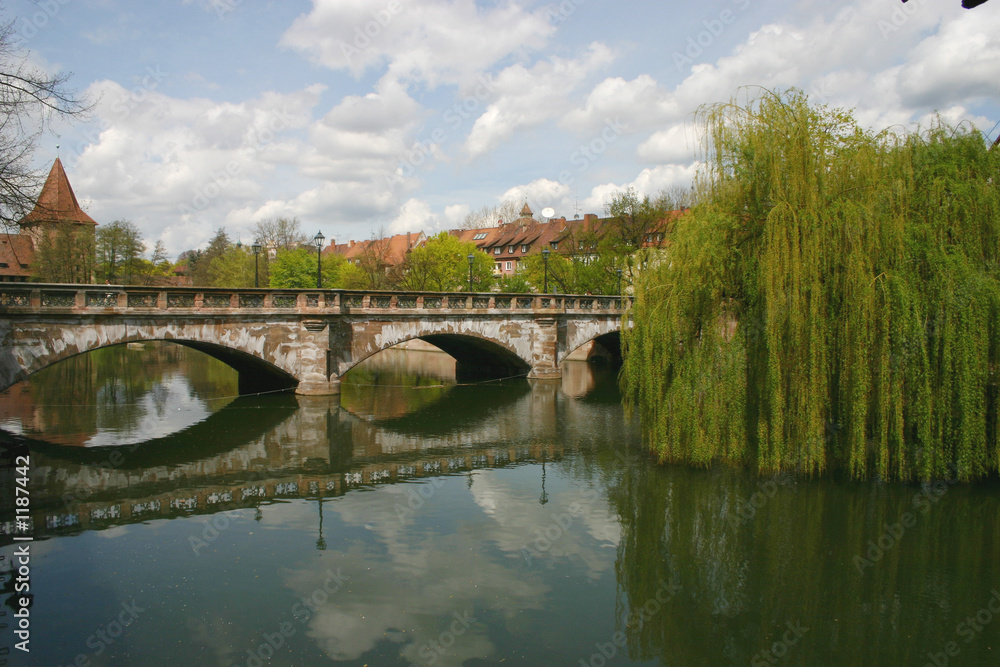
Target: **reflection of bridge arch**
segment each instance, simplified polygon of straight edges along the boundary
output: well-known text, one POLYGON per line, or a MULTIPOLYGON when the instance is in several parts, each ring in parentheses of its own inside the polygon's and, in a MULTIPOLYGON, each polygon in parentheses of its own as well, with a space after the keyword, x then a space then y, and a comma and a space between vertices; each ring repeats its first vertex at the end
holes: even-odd
POLYGON ((363 359, 406 340, 422 338, 455 356, 460 374, 498 377, 526 374, 531 378, 558 378, 563 357, 585 342, 619 329, 624 304, 618 297, 580 296, 419 293, 356 293, 334 290, 243 290, 51 285, 11 285, 0 288, 0 391, 61 359, 114 344, 158 340, 178 342, 204 351, 240 370, 241 394, 294 387, 299 394, 337 394, 340 377, 363 359))

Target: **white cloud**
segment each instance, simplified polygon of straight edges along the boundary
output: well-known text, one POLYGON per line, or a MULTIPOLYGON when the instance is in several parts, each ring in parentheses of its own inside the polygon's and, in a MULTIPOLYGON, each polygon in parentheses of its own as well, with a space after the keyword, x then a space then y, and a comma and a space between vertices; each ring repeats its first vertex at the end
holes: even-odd
POLYGON ((594 43, 581 58, 568 60, 557 58, 537 63, 530 69, 518 64, 502 70, 492 83, 497 97, 476 121, 465 143, 465 152, 474 157, 491 151, 519 130, 536 126, 547 120, 563 115, 569 108, 569 96, 591 73, 613 60, 613 52, 602 44, 594 43))
POLYGON ((442 84, 462 84, 502 60, 523 51, 540 48, 555 30, 542 11, 529 12, 517 4, 506 3, 489 8, 481 7, 472 0, 427 0, 420 2, 373 0, 313 0, 313 10, 298 18, 282 37, 281 45, 303 52, 314 62, 335 70, 347 70, 359 77, 366 69, 385 66, 391 79, 403 81, 424 81, 432 88, 442 84))
POLYGON ((432 212, 430 206, 425 202, 418 199, 409 199, 401 207, 398 215, 389 226, 388 233, 395 234, 410 232, 430 231, 438 226, 439 220, 438 216, 432 212))
POLYGON ((541 210, 546 207, 552 207, 559 211, 568 211, 573 205, 572 197, 573 193, 571 186, 545 178, 541 178, 524 185, 514 186, 506 191, 499 200, 504 201, 509 200, 517 202, 526 201, 531 207, 537 219, 541 219, 541 210))
POLYGON ((595 186, 588 197, 582 202, 587 211, 604 212, 616 193, 632 188, 641 196, 646 195, 654 198, 660 191, 667 190, 675 186, 689 187, 697 174, 700 164, 694 163, 686 166, 675 164, 662 165, 658 167, 643 169, 632 182, 619 184, 608 183, 595 186))

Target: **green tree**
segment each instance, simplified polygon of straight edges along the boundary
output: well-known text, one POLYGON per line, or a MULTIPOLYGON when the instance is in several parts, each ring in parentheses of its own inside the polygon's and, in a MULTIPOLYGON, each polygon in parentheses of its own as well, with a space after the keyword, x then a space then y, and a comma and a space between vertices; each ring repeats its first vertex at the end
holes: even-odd
POLYGON ((474 290, 481 290, 491 283, 493 262, 486 254, 479 251, 473 242, 464 242, 447 232, 441 232, 431 238, 423 245, 413 249, 408 255, 403 266, 403 271, 398 284, 401 289, 417 291, 448 291, 469 290, 469 268, 468 255, 472 254, 474 258, 472 265, 472 282, 474 290))
POLYGON ((640 411, 649 445, 666 461, 749 463, 762 472, 790 470, 811 474, 838 467, 857 477, 972 479, 1000 470, 996 415, 1000 404, 990 373, 1000 362, 1000 188, 1000 152, 990 152, 980 132, 937 125, 921 133, 872 133, 861 128, 849 113, 811 105, 799 91, 777 94, 766 91, 749 99, 704 109, 707 167, 693 211, 676 222, 667 260, 640 273, 630 327, 623 328, 625 363, 622 380, 628 406, 640 411))
POLYGON ((245 246, 237 245, 230 245, 221 254, 211 261, 209 268, 209 278, 211 286, 218 287, 249 288, 254 286, 254 256, 245 246))
POLYGON ((53 233, 43 233, 36 248, 33 265, 34 271, 33 280, 40 282, 77 283, 90 283, 94 281, 95 261, 94 236, 89 233, 78 233, 72 224, 57 225, 53 233))
MULTIPOLYGON (((303 247, 279 252, 270 267, 270 286, 274 288, 315 288, 317 283, 317 259, 316 252, 303 247)), ((343 286, 341 271, 347 261, 339 255, 331 253, 322 256, 322 286, 326 289, 336 289, 343 286)))
POLYGON ((96 233, 96 272, 98 281, 106 281, 112 283, 135 284, 141 273, 141 261, 145 250, 141 233, 136 225, 126 220, 117 220, 107 225, 100 226, 96 233))
POLYGON ((224 255, 231 245, 229 237, 224 228, 218 228, 205 250, 188 251, 180 256, 187 262, 187 274, 191 279, 194 286, 213 286, 212 275, 212 264, 224 255))

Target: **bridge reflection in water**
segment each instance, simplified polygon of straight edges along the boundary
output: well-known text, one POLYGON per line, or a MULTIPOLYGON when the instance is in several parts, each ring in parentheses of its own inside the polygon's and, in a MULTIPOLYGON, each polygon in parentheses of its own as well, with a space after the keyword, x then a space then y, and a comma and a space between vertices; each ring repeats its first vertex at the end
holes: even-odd
MULTIPOLYGON (((389 350, 373 358, 346 386, 342 397, 313 397, 286 395, 236 398, 205 419, 173 434, 125 446, 67 447, 61 443, 78 442, 85 437, 54 436, 55 442, 31 440, 34 463, 32 517, 36 537, 56 536, 150 520, 220 512, 295 498, 321 499, 339 497, 353 490, 446 474, 466 474, 476 470, 561 458, 568 440, 583 446, 595 437, 612 439, 621 433, 621 424, 605 424, 606 429, 575 440, 561 432, 571 424, 583 422, 572 414, 580 407, 568 398, 586 394, 595 384, 595 373, 586 362, 567 362, 561 382, 532 385, 522 380, 478 386, 476 393, 448 382, 454 374, 454 360, 441 352, 389 350)), ((8 544, 13 533, 13 511, 0 513, 0 544, 8 544)))
MULTIPOLYGON (((997 485, 893 485, 784 477, 762 478, 736 470, 657 466, 639 451, 639 433, 621 412, 614 374, 585 364, 564 363, 562 382, 454 385, 437 377, 448 362, 439 354, 424 354, 420 364, 381 357, 346 381, 341 399, 286 395, 239 398, 171 435, 117 448, 32 443, 32 623, 49 638, 27 664, 73 664, 75 654, 96 658, 85 642, 132 600, 145 611, 92 665, 257 665, 263 638, 289 626, 271 664, 430 665, 689 665, 770 664, 780 648, 786 665, 921 665, 956 639, 956 624, 992 603, 1000 576, 1000 509, 997 485), (916 524, 897 531, 908 513, 916 524)), ((995 664, 1000 619, 960 647, 962 664, 995 664)), ((3 497, 0 605, 10 589, 12 501, 3 497)), ((79 420, 90 429, 78 444, 104 441, 103 421, 79 420)), ((11 495, 13 471, 0 465, 0 492, 11 495)), ((51 416, 19 406, 19 413, 52 425, 51 416)), ((119 380, 98 372, 103 390, 119 380)), ((156 382, 138 392, 158 392, 156 382)))

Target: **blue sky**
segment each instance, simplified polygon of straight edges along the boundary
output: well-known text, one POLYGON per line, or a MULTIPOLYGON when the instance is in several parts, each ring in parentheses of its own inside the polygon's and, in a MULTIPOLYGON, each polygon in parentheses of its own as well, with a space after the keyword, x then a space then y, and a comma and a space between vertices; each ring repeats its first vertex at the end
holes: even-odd
POLYGON ((248 242, 254 221, 273 216, 297 216, 305 231, 341 241, 385 233, 456 228, 468 212, 509 198, 564 215, 602 211, 615 191, 631 186, 647 194, 690 183, 697 170, 697 134, 691 118, 699 105, 729 100, 740 86, 800 87, 815 99, 856 110, 857 118, 870 127, 926 125, 939 112, 950 123, 969 122, 995 137, 1000 116, 1000 0, 966 11, 957 0, 875 0, 835 3, 807 0, 711 0, 699 3, 583 0, 532 2, 453 0, 9 0, 1 4, 31 62, 50 71, 72 71, 72 84, 97 103, 87 122, 56 123, 40 143, 35 160, 45 170, 59 151, 81 203, 99 223, 128 218, 139 226, 148 241, 163 240, 172 255, 204 244, 219 226, 248 242))

